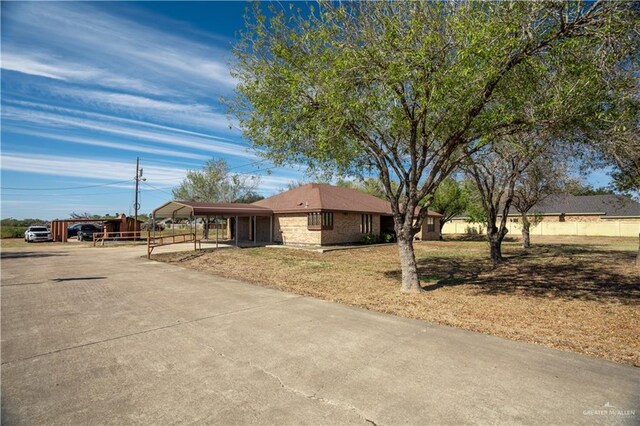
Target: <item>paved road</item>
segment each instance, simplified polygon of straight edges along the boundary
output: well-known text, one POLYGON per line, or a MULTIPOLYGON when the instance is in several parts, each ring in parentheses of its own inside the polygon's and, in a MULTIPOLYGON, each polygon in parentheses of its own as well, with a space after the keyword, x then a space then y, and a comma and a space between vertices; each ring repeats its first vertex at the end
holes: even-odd
POLYGON ((637 424, 640 420, 640 369, 582 356, 412 320, 403 319, 267 289, 142 259, 143 248, 65 248, 36 245, 29 249, 2 252, 2 420, 4 424, 118 424, 145 423, 288 424, 559 424, 606 423, 637 424))

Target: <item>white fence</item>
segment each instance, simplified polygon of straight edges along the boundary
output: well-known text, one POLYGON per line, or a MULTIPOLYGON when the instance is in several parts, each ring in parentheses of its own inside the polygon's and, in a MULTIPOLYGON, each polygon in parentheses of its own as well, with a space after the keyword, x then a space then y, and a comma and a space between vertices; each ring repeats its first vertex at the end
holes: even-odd
MULTIPOLYGON (((600 236, 623 237, 637 237, 640 233, 640 222, 628 222, 621 220, 609 220, 611 221, 589 222, 542 222, 535 226, 531 227, 530 235, 544 235, 553 236, 557 235, 576 236, 600 236)), ((470 223, 457 223, 447 222, 442 229, 442 234, 465 234, 470 232, 477 233, 484 233, 487 227, 470 223)), ((510 223, 507 226, 510 235, 521 235, 521 223, 510 223)))

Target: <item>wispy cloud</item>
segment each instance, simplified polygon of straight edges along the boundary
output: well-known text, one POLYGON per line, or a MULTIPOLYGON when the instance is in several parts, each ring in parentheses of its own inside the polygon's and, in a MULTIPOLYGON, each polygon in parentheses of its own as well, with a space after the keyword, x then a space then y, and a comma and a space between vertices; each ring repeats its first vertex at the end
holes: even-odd
POLYGON ((22 4, 3 16, 3 26, 8 26, 15 38, 24 41, 37 39, 41 47, 39 55, 17 56, 15 52, 20 52, 23 47, 3 40, 3 49, 13 53, 9 66, 14 70, 50 78, 85 81, 97 70, 105 75, 122 76, 128 80, 133 77, 159 87, 170 87, 177 76, 181 78, 181 86, 195 91, 204 87, 218 86, 218 89, 229 90, 237 84, 230 74, 226 64, 228 56, 225 50, 208 45, 119 16, 108 13, 98 4, 76 3, 41 3, 22 4), (76 72, 59 61, 51 62, 60 52, 69 65, 82 67, 76 72))
MULTIPOLYGON (((74 166, 70 168, 69 157, 50 155, 39 155, 3 152, 1 158, 2 169, 6 171, 22 171, 27 170, 31 173, 56 176, 66 176, 97 180, 122 181, 132 179, 132 166, 130 162, 111 160, 104 160, 92 158, 74 158, 74 166)), ((150 181, 155 180, 162 182, 173 182, 178 183, 185 176, 185 169, 157 165, 150 163, 145 165, 144 170, 145 175, 150 181)))
POLYGON ((86 81, 94 79, 102 73, 95 69, 78 65, 70 67, 66 64, 56 64, 55 59, 47 55, 29 55, 8 51, 2 53, 2 68, 8 70, 20 72, 26 74, 61 80, 75 80, 86 81))
POLYGON ((148 128, 201 137, 218 141, 234 142, 234 140, 226 137, 199 132, 145 121, 128 118, 125 118, 110 114, 99 113, 54 105, 10 99, 3 99, 3 103, 20 107, 29 110, 43 110, 53 112, 62 115, 68 115, 81 117, 92 120, 111 122, 123 123, 131 126, 148 128))
POLYGON ((137 116, 157 122, 168 123, 175 123, 180 125, 226 133, 232 132, 229 125, 237 127, 236 121, 230 121, 227 115, 213 111, 210 105, 194 102, 187 102, 169 101, 145 96, 99 90, 93 90, 73 88, 56 88, 51 90, 55 95, 74 100, 77 103, 121 113, 130 116, 137 116))
POLYGON ((204 162, 210 158, 209 156, 191 153, 183 151, 170 150, 137 144, 115 142, 102 139, 67 135, 52 134, 51 132, 46 132, 21 129, 14 129, 15 133, 39 137, 45 139, 51 139, 69 143, 110 148, 120 150, 133 152, 153 154, 162 156, 183 158, 199 160, 204 162))
POLYGON ((113 123, 101 122, 49 112, 6 106, 2 112, 3 120, 9 123, 12 129, 24 128, 26 124, 33 126, 40 126, 45 129, 82 129, 134 139, 143 140, 149 142, 176 146, 198 150, 246 158, 256 158, 256 154, 249 151, 241 145, 208 138, 178 134, 168 131, 145 130, 131 126, 121 125, 113 123))

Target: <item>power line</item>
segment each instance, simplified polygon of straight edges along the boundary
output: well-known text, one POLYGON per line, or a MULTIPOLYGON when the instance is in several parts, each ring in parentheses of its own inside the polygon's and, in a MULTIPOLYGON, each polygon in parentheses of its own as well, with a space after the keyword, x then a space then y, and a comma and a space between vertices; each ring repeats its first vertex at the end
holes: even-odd
POLYGON ((0 187, 0 189, 5 190, 15 190, 34 191, 65 190, 69 190, 91 188, 98 187, 109 186, 117 184, 126 183, 132 181, 129 179, 122 181, 116 181, 108 183, 102 184, 72 187, 61 187, 39 188, 15 187, 0 187))
POLYGON ((143 181, 142 184, 151 188, 156 191, 159 191, 167 194, 173 196, 173 194, 169 192, 162 189, 156 187, 148 183, 143 181))
MULTIPOLYGON (((122 190, 117 192, 106 192, 84 193, 70 194, 50 193, 37 195, 40 197, 64 197, 68 196, 73 197, 87 196, 108 195, 123 194, 123 191, 129 191, 129 188, 122 188, 122 190)), ((25 195, 25 193, 9 193, 3 192, 2 196, 16 196, 25 195)))

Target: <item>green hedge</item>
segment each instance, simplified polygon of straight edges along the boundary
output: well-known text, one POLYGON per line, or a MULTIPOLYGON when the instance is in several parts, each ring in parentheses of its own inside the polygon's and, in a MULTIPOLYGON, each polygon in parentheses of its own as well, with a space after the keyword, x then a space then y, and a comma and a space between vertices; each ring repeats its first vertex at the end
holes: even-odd
POLYGON ((0 238, 23 238, 26 227, 20 226, 2 226, 0 229, 0 238))

